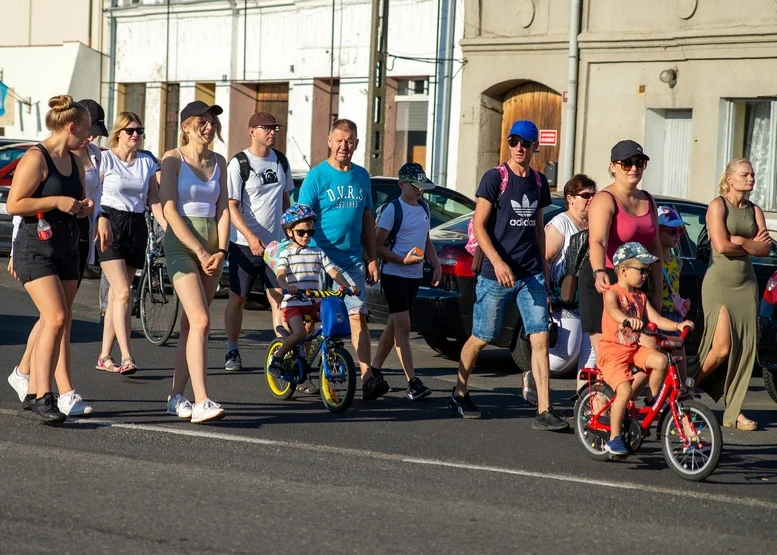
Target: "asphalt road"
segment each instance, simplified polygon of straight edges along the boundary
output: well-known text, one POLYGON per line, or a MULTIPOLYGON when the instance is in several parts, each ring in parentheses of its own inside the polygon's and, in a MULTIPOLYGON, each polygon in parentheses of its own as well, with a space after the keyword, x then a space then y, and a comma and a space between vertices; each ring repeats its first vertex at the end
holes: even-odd
MULTIPOLYGON (((0 553, 130 553, 617 553, 628 551, 695 553, 777 553, 777 406, 768 398, 758 377, 752 382, 745 413, 767 428, 754 434, 724 429, 724 450, 719 468, 706 483, 684 483, 667 468, 656 440, 647 440, 639 454, 624 462, 598 463, 587 458, 574 435, 532 431, 532 410, 519 398, 521 380, 505 351, 487 350, 472 380, 473 399, 488 415, 480 422, 453 418, 445 404, 455 378, 455 363, 436 356, 419 338, 413 341, 419 374, 435 394, 415 404, 402 397, 403 380, 391 355, 387 379, 398 389, 376 403, 357 401, 345 415, 329 415, 318 397, 300 395, 282 403, 268 395, 261 367, 270 333, 267 312, 247 311, 241 351, 249 371, 237 374, 224 372, 223 300, 214 302, 209 364, 209 391, 226 408, 227 418, 213 425, 196 426, 165 415, 175 343, 154 348, 138 333, 133 338, 133 353, 141 370, 130 378, 93 371, 100 338, 96 307, 98 282, 86 281, 76 301, 73 334, 73 374, 77 390, 93 405, 96 414, 54 429, 19 412, 20 404, 5 379, 21 355, 36 312, 22 288, 4 273, 0 278, 0 460, 0 553)), ((553 381, 555 402, 570 417, 573 381, 553 381)), ((373 341, 377 341, 381 326, 373 326, 373 341)))

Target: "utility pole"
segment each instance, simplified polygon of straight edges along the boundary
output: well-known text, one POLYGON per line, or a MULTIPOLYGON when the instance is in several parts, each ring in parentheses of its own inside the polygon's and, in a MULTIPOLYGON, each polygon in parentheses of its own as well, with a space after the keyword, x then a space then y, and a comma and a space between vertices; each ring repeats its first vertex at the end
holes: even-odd
POLYGON ((386 86, 387 42, 388 34, 389 0, 372 0, 371 36, 370 43, 370 62, 368 82, 367 143, 367 150, 366 168, 371 175, 383 175, 384 153, 386 86))

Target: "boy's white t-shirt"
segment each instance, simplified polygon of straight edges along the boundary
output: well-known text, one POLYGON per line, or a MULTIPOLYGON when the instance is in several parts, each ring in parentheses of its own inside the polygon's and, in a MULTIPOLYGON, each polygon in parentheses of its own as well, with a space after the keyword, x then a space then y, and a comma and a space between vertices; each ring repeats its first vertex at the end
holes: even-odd
MULTIPOLYGON (((243 151, 247 156, 251 170, 244 189, 240 171, 239 161, 234 157, 227 166, 229 199, 240 201, 241 213, 248 227, 264 245, 284 239, 281 223, 283 211, 283 194, 294 190, 294 185, 290 169, 288 173, 284 171, 275 152, 272 149, 266 157, 256 157, 247 149, 243 151)), ((248 246, 248 240, 232 225, 230 240, 239 245, 248 246)))
MULTIPOLYGON (((411 249, 417 247, 425 252, 426 239, 430 228, 430 221, 425 209, 419 204, 414 206, 407 203, 400 197, 399 201, 403 212, 402 223, 397 235, 392 252, 404 258, 411 249)), ((413 279, 419 279, 423 277, 423 263, 411 265, 407 265, 386 261, 383 266, 383 273, 413 279)), ((378 222, 378 227, 391 231, 394 224, 394 203, 390 202, 383 210, 378 222)))

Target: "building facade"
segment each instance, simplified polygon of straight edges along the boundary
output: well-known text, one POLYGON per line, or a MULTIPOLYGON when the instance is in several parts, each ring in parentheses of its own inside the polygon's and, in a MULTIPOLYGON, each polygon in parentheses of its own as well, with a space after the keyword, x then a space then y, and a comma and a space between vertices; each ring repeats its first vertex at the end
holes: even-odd
MULTIPOLYGON (((337 117, 353 119, 364 138, 368 111, 367 90, 370 58, 371 2, 367 0, 295 0, 282 3, 264 0, 215 0, 207 1, 113 0, 106 9, 106 21, 113 37, 103 46, 110 59, 107 98, 109 115, 128 109, 141 115, 146 129, 145 147, 159 154, 177 145, 179 109, 197 98, 223 107, 223 142, 216 141, 213 149, 229 157, 250 144, 246 124, 251 113, 262 110, 271 112, 283 126, 278 138, 294 171, 305 171, 328 156, 326 138, 330 122, 337 117)), ((405 161, 412 160, 431 167, 434 123, 438 34, 437 23, 440 0, 391 0, 388 30, 387 92, 383 173, 392 176, 405 161)), ((452 84, 447 186, 456 187, 459 98, 461 73, 457 71, 452 84)), ((463 0, 451 1, 456 6, 454 58, 461 59, 458 41, 463 35, 463 0)), ((354 156, 354 161, 363 166, 366 147, 363 143, 354 156)))
POLYGON ((15 0, 3 2, 2 29, 0 36, 0 78, 5 96, 0 116, 0 134, 13 138, 37 140, 45 138, 48 134, 43 122, 48 108, 48 100, 54 95, 69 94, 77 100, 85 98, 99 99, 101 95, 101 61, 100 46, 103 36, 101 0, 15 0))
MULTIPOLYGON (((611 183, 608 173, 609 150, 618 140, 630 138, 642 143, 651 160, 642 185, 652 192, 707 202, 717 194, 717 181, 727 161, 738 156, 752 160, 758 179, 751 198, 769 212, 769 229, 777 228, 777 4, 772 0, 727 1, 721 0, 582 0, 574 164, 574 172, 586 172, 602 186, 611 183)), ((466 0, 462 50, 467 63, 463 70, 458 177, 460 191, 472 195, 483 172, 505 158, 504 137, 508 122, 524 117, 536 120, 541 129, 557 131, 557 146, 541 146, 536 166, 543 170, 547 161, 565 160, 561 142, 568 126, 564 99, 569 90, 568 57, 571 0, 466 0)))

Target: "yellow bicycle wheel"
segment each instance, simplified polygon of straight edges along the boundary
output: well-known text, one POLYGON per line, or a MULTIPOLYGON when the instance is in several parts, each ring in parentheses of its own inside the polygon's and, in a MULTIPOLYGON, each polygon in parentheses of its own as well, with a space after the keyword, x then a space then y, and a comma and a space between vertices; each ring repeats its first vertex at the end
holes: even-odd
POLYGON ((356 369, 352 357, 345 348, 337 346, 324 354, 330 367, 331 380, 327 378, 323 366, 323 358, 320 374, 320 389, 323 403, 330 412, 337 413, 345 412, 351 405, 355 395, 356 383, 356 369))
MULTIPOLYGON (((265 361, 265 377, 268 389, 273 397, 280 400, 287 400, 291 398, 297 389, 293 383, 273 377, 268 371, 274 353, 283 345, 283 339, 276 339, 269 345, 265 361)), ((286 363, 288 359, 283 361, 286 363)))

